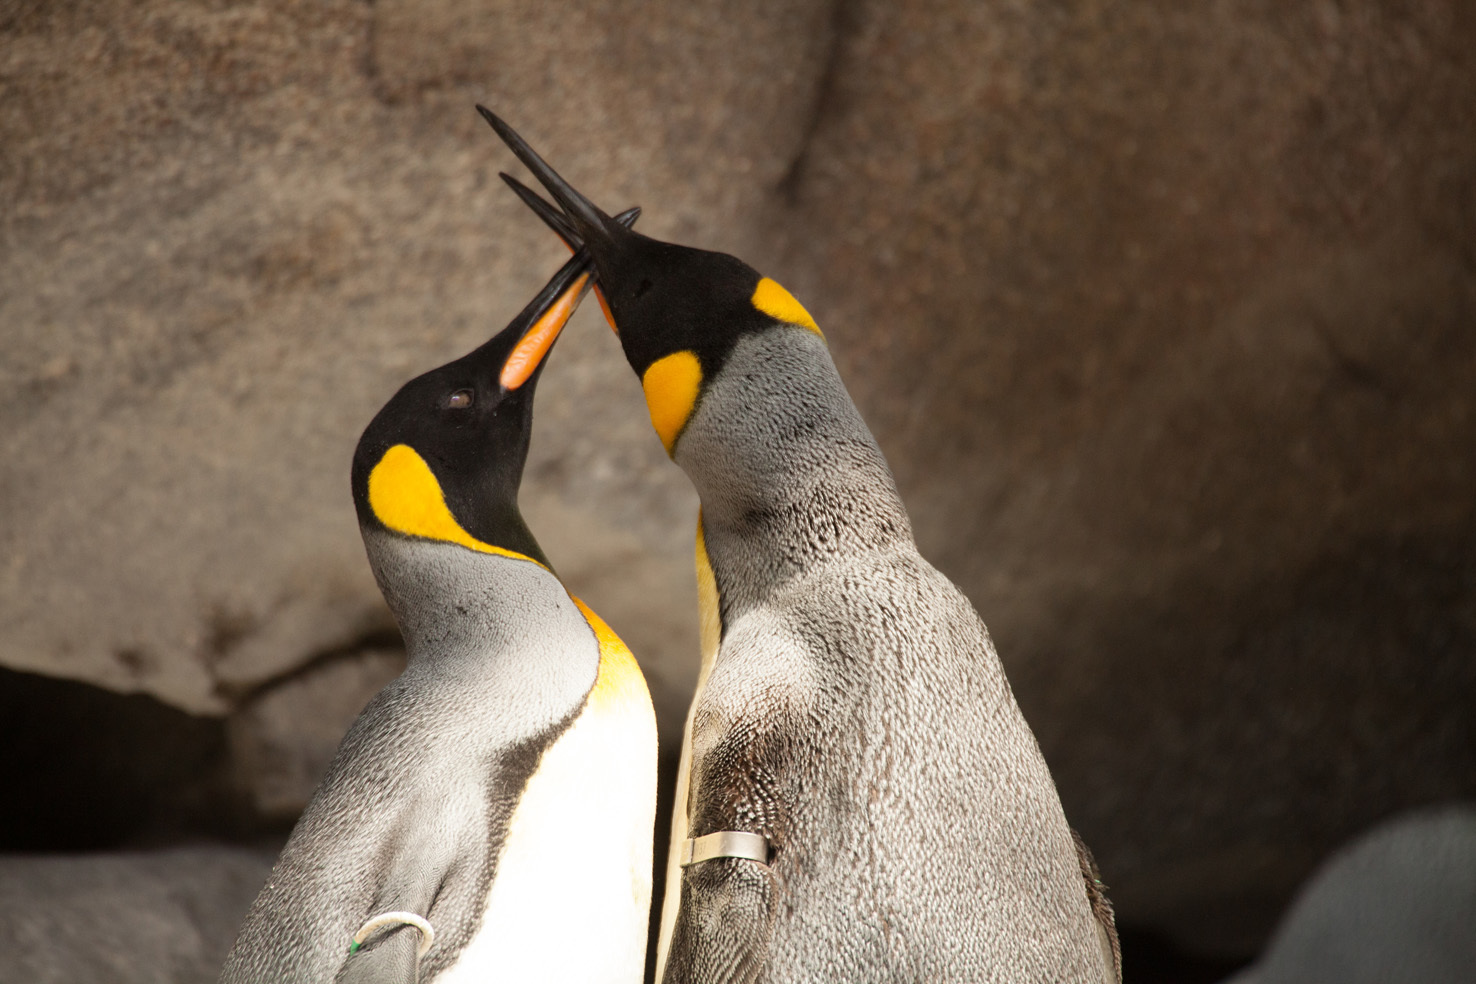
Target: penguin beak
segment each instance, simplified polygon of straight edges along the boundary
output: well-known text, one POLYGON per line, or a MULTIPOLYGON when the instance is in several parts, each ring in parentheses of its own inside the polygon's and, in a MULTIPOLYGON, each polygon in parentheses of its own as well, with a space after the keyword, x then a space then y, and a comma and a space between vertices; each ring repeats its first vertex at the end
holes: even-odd
MULTIPOLYGON (((593 260, 577 239, 564 239, 575 253, 501 334, 517 338, 504 361, 498 377, 504 391, 517 390, 535 374, 590 286, 593 274, 593 260)), ((613 220, 628 228, 640 216, 640 209, 636 206, 621 213, 613 220)), ((546 208, 553 207, 538 199, 546 208)))
POLYGON ((565 264, 501 334, 518 338, 505 358, 499 374, 499 381, 503 390, 510 391, 518 389, 534 376, 588 288, 592 275, 592 262, 587 251, 581 250, 565 264))
POLYGON ((499 172, 499 176, 530 209, 561 239, 571 252, 575 252, 583 243, 576 229, 567 217, 555 206, 548 202, 516 178, 504 172, 499 172))
MULTIPOLYGON (((563 209, 561 220, 593 254, 596 267, 607 274, 617 245, 625 230, 564 180, 508 125, 484 106, 478 105, 477 110, 520 160, 529 168, 563 209)), ((605 294, 598 292, 601 306, 613 330, 618 331, 605 294)), ((546 209, 536 205, 520 190, 518 195, 559 232, 559 228, 545 216, 546 209)))
POLYGON ((581 238, 597 252, 601 243, 612 240, 617 234, 613 220, 565 181, 508 125, 484 106, 477 105, 477 110, 524 165, 528 167, 559 204, 575 227, 581 238))
MULTIPOLYGON (((548 225, 573 253, 585 244, 573 224, 557 207, 548 202, 517 179, 503 171, 498 174, 517 196, 548 225)), ((602 287, 596 282, 594 290, 603 313, 613 332, 620 334, 602 287)), ((641 211, 637 206, 618 214, 614 221, 627 228, 631 227, 641 211)))

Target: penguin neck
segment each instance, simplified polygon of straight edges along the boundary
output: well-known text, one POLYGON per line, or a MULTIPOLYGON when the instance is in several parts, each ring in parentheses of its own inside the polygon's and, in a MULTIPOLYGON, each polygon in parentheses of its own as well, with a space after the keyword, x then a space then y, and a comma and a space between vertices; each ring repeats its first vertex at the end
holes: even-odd
POLYGON ((701 499, 706 546, 726 612, 748 600, 757 604, 777 587, 816 569, 865 552, 913 548, 911 525, 884 457, 849 396, 821 339, 809 331, 781 329, 743 338, 707 391, 676 447, 676 461, 688 473, 701 499))
MULTIPOLYGON (((366 528, 363 532, 367 553, 378 583, 405 640, 410 664, 473 657, 481 663, 498 653, 519 648, 522 627, 537 623, 543 633, 557 628, 546 621, 556 607, 569 605, 567 591, 551 572, 533 561, 475 551, 455 544, 405 537, 366 528)), ((570 629, 577 635, 587 634, 587 628, 574 621, 570 629)))

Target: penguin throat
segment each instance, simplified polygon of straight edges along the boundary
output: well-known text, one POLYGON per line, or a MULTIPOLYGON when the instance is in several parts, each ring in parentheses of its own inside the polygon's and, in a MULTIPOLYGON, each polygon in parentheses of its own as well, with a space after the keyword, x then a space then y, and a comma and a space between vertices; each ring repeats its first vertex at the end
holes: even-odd
POLYGON ((704 497, 702 505, 705 555, 713 584, 720 587, 720 616, 723 624, 751 606, 765 603, 776 589, 839 563, 849 563, 858 555, 914 549, 909 518, 888 482, 813 485, 800 497, 767 503, 735 515, 716 508, 704 497))
POLYGON ((700 498, 708 551, 727 612, 741 583, 749 582, 758 590, 840 556, 912 543, 910 524, 883 455, 852 402, 821 339, 804 331, 760 332, 740 339, 718 372, 704 384, 700 406, 685 426, 673 458, 690 478, 700 498))
POLYGON ((507 644, 510 626, 528 625, 530 613, 568 596, 561 583, 543 566, 501 555, 489 555, 437 540, 412 538, 367 525, 362 528, 366 552, 379 587, 403 637, 411 663, 422 660, 464 659, 480 673, 498 671, 487 660, 507 644))

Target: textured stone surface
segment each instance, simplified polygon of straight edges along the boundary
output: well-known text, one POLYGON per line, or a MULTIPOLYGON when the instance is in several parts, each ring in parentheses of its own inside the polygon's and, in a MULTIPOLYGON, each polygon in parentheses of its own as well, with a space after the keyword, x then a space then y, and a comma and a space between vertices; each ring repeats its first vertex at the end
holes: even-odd
POLYGON ((404 647, 360 651, 317 663, 285 681, 256 693, 230 720, 227 733, 239 776, 255 812, 264 818, 290 822, 306 807, 333 758, 346 731, 371 698, 405 668, 404 647))
MULTIPOLYGON (((1401 806, 1476 794, 1476 498, 1476 14, 1459 0, 1174 3, 642 3, 624 8, 489 2, 47 4, 0 0, 0 663, 224 714, 297 683, 302 665, 379 640, 391 629, 361 553, 347 491, 348 460, 360 429, 404 379, 468 349, 506 321, 563 257, 494 177, 513 163, 470 108, 481 100, 508 117, 572 180, 606 205, 644 204, 649 233, 739 253, 793 289, 820 321, 910 503, 924 552, 972 596, 992 629, 1075 822, 1093 843, 1126 924, 1149 925, 1191 947, 1248 952, 1296 884, 1333 845, 1401 806)), ((666 742, 674 740, 695 669, 690 489, 663 457, 616 343, 592 309, 577 317, 543 381, 523 507, 560 572, 626 637, 649 671, 666 742)))
POLYGON ((0 981, 8 984, 204 984, 215 980, 241 920, 267 877, 274 854, 243 849, 197 847, 155 852, 83 855, 0 856, 0 908, 7 916, 0 924, 0 981))

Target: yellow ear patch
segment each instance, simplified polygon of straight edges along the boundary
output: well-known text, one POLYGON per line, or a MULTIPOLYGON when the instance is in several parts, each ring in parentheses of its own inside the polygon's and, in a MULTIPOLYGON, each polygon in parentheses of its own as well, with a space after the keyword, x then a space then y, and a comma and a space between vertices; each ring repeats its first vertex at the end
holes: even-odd
POLYGON ((651 364, 643 375, 642 384, 653 425, 669 454, 695 406, 702 382, 702 371, 697 355, 690 351, 680 351, 667 356, 651 364))
POLYGON ((750 301, 756 309, 776 319, 807 328, 823 338, 823 334, 814 320, 805 308, 783 287, 773 280, 765 277, 758 283, 750 301))
POLYGON ((369 504, 376 517, 389 529, 408 535, 455 544, 480 552, 539 563, 531 557, 477 540, 459 525, 446 504, 441 487, 425 460, 409 445, 399 444, 388 449, 371 472, 368 481, 369 504))

